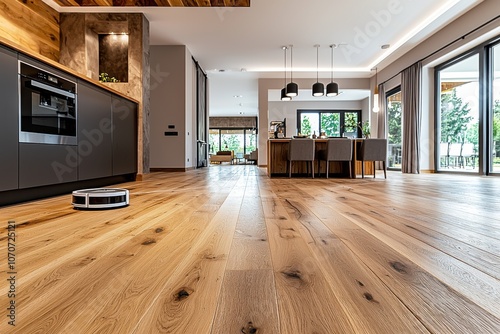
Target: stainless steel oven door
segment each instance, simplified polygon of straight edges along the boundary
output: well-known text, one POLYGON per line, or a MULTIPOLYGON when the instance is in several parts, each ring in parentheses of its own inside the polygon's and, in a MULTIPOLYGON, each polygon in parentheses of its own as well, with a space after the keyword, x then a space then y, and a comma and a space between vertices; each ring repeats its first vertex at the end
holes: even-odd
POLYGON ((20 123, 19 142, 54 144, 58 144, 77 145, 76 128, 76 84, 68 80, 53 75, 37 68, 21 62, 19 79, 20 95, 20 123))

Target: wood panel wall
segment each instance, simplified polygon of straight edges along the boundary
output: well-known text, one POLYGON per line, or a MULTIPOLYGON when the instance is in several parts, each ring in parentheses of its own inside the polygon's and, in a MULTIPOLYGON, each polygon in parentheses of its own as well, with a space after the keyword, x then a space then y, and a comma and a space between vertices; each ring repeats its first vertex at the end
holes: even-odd
POLYGON ((55 61, 59 61, 60 43, 59 13, 42 1, 38 0, 0 0, 0 34, 4 40, 17 45, 32 53, 39 54, 55 61))

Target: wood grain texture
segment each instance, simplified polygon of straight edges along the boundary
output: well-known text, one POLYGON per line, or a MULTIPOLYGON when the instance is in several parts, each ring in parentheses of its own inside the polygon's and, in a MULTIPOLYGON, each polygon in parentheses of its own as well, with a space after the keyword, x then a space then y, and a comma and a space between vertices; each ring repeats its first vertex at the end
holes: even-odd
POLYGON ((241 333, 248 334, 253 333, 266 334, 279 333, 278 311, 275 294, 274 279, 272 270, 228 270, 225 275, 218 309, 214 321, 212 329, 212 333, 241 333))
POLYGON ((387 179, 307 179, 269 178, 265 169, 252 165, 216 165, 188 172, 148 174, 143 180, 116 185, 130 190, 131 204, 127 207, 111 210, 73 210, 70 195, 56 197, 0 208, 0 254, 4 254, 0 271, 0 305, 9 305, 6 259, 8 248, 7 221, 16 223, 16 327, 9 326, 6 307, 0 313, 0 333, 127 333, 202 333, 274 333, 404 334, 408 333, 481 334, 500 333, 500 199, 497 195, 500 178, 465 175, 429 174, 413 175, 390 171, 387 179))
MULTIPOLYGON (((267 170, 269 176, 288 176, 288 159, 289 143, 291 139, 272 139, 267 142, 268 161, 267 170)), ((349 177, 349 166, 347 162, 333 161, 329 163, 329 177, 349 177)), ((317 157, 320 150, 326 149, 326 139, 315 139, 315 173, 318 174, 326 175, 326 162, 319 163, 317 157)), ((363 139, 352 140, 353 148, 353 160, 351 166, 351 173, 353 178, 362 174, 362 162, 357 159, 357 153, 358 146, 362 143, 363 139)), ((307 163, 298 161, 292 164, 292 177, 294 174, 300 176, 307 175, 307 163)), ((371 174, 373 178, 373 162, 365 162, 365 177, 371 174)))
POLYGON ((61 6, 142 6, 140 7, 149 6, 181 7, 250 7, 250 0, 53 0, 61 6))
POLYGON ((60 44, 59 13, 46 4, 42 1, 0 0, 0 34, 3 40, 19 45, 33 53, 41 55, 55 61, 59 61, 60 44))

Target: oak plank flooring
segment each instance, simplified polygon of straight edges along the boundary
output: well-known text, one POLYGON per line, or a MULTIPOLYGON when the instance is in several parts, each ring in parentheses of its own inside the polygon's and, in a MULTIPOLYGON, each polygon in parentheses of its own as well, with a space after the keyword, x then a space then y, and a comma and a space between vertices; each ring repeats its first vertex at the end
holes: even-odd
MULTIPOLYGON (((268 178, 265 169, 252 165, 222 165, 181 173, 152 173, 143 180, 116 185, 131 190, 131 205, 125 208, 94 211, 73 210, 67 195, 0 208, 0 254, 7 254, 7 222, 12 219, 17 225, 16 327, 8 326, 5 307, 0 312, 0 333, 192 333, 196 334, 257 333, 382 333, 456 333, 487 334, 500 333, 500 198, 497 194, 500 178, 442 174, 410 175, 389 171, 387 179, 378 178, 352 179, 268 178)), ((5 255, 0 261, 0 306, 9 304, 5 255)))
POLYGON ((340 304, 353 327, 351 330, 344 329, 341 333, 429 333, 426 329, 390 291, 368 270, 360 260, 356 258, 348 248, 304 205, 295 199, 299 197, 303 200, 309 195, 297 191, 294 187, 290 187, 293 193, 284 194, 283 190, 288 188, 285 184, 280 191, 281 203, 287 210, 290 217, 298 223, 296 228, 307 243, 316 260, 321 264, 322 271, 329 284, 339 298, 340 304))
MULTIPOLYGON (((438 272, 437 277, 432 275, 432 270, 428 271, 417 265, 421 260, 421 255, 417 253, 409 257, 410 261, 404 256, 405 252, 401 247, 393 248, 395 244, 399 244, 400 236, 384 240, 381 234, 362 233, 357 227, 353 229, 351 217, 355 218, 356 225, 362 229, 364 225, 374 225, 373 219, 369 221, 351 211, 352 207, 348 205, 318 203, 314 200, 307 203, 310 208, 316 211, 323 212, 318 216, 343 240, 349 243, 349 247, 390 287, 397 290, 398 299, 402 295, 406 295, 403 301, 411 311, 417 315, 432 332, 441 333, 496 333, 500 328, 500 320, 496 314, 498 309, 494 306, 499 285, 498 280, 493 280, 479 272, 474 272, 472 268, 466 268, 485 279, 484 285, 474 274, 466 275, 461 270, 450 270, 447 266, 453 267, 454 258, 441 255, 441 259, 431 253, 429 258, 439 261, 446 276, 438 272), (445 282, 439 280, 439 276, 449 279, 453 278, 457 284, 446 285, 445 282), (483 302, 476 299, 478 294, 487 299, 483 302), (453 291, 451 287, 462 290, 465 294, 453 291), (330 218, 333 210, 339 215, 334 218, 330 218), (491 311, 484 313, 481 304, 491 311), (447 321, 443 323, 441 318, 445 313, 447 321), (475 298, 479 305, 470 301, 475 298), (494 293, 493 297, 487 294, 494 293), (483 294, 482 289, 487 289, 483 294)), ((377 222, 376 226, 384 225, 377 222)), ((460 263, 454 263, 459 267, 460 263)))
MULTIPOLYGON (((449 246, 447 240, 438 240, 439 235, 435 233, 424 238, 421 234, 415 238, 415 226, 403 225, 396 227, 392 226, 389 219, 379 212, 374 216, 375 209, 367 210, 366 206, 358 211, 356 223, 370 233, 376 235, 379 240, 383 240, 401 253, 412 259, 417 264, 432 273, 443 281, 448 283, 452 286, 456 286, 459 291, 500 318, 500 309, 496 306, 500 304, 500 287, 498 283, 498 267, 494 265, 500 263, 500 259, 498 255, 489 254, 465 245, 461 251, 449 246), (443 253, 447 253, 452 256, 443 257, 443 253), (497 276, 497 278, 491 277, 487 274, 497 276), (483 268, 483 270, 477 270, 476 267, 483 268), (484 262, 480 257, 485 256, 484 262), (372 212, 371 217, 367 211, 372 212), (465 265, 463 261, 468 261, 465 265)), ((338 205, 348 210, 356 203, 350 203, 349 207, 344 204, 338 205)), ((460 250, 462 245, 457 242, 456 248, 460 250)))
POLYGON ((216 314, 212 331, 212 333, 241 333, 245 334, 258 333, 266 334, 279 333, 278 309, 277 310, 273 271, 269 270, 228 270, 225 275, 224 279, 224 283, 219 303, 219 310, 216 314))

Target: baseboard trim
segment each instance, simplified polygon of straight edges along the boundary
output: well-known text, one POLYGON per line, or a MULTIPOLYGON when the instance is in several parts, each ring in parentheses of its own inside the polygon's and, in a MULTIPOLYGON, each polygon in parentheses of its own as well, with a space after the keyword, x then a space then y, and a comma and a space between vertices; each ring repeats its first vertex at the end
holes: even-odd
POLYGON ((187 168, 150 168, 150 172, 186 172, 191 170, 195 170, 195 167, 189 167, 187 168))
POLYGON ((420 173, 425 174, 432 174, 437 172, 434 170, 420 170, 420 173))

